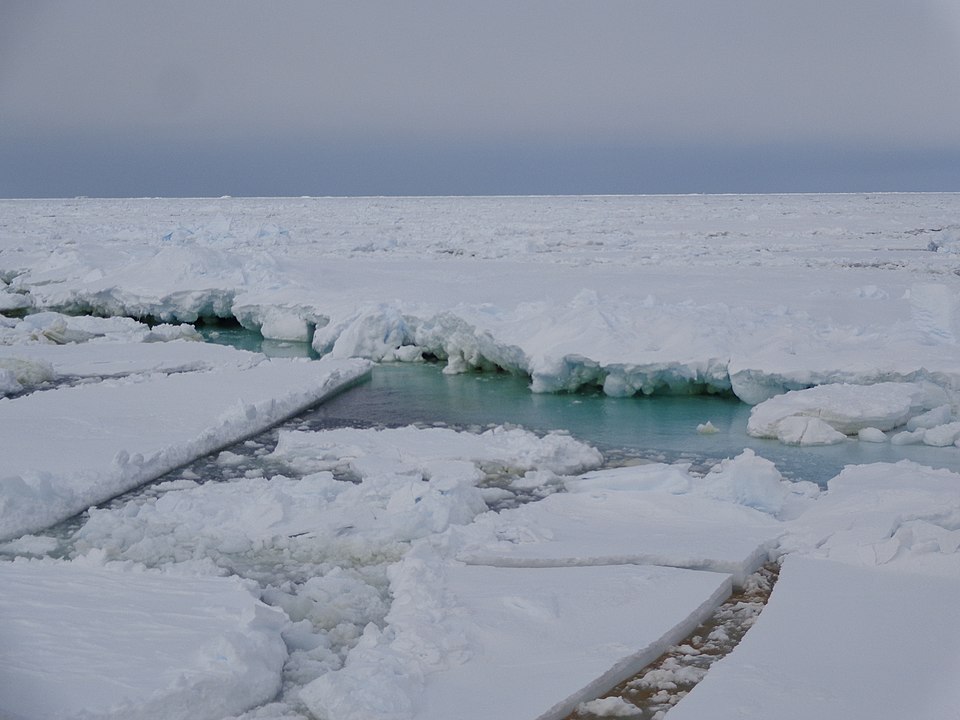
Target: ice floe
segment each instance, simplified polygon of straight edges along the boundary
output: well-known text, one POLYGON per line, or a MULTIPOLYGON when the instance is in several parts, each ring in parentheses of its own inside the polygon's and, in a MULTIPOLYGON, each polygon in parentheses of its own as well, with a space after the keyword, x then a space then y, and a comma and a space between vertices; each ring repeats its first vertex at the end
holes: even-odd
POLYGON ((917 426, 928 427, 950 409, 947 393, 941 388, 930 383, 879 383, 871 385, 828 384, 778 395, 757 405, 752 409, 747 429, 748 433, 756 437, 772 437, 788 444, 830 444, 843 441, 845 435, 855 435, 868 427, 884 431, 904 426, 915 417, 923 418, 917 426), (930 414, 934 407, 938 409, 937 413, 930 414))
POLYGON ((250 367, 221 367, 216 371, 135 376, 52 390, 13 399, 0 399, 0 420, 5 442, 0 500, 0 537, 5 539, 42 528, 157 477, 171 469, 274 424, 311 405, 362 376, 370 368, 364 360, 319 362, 263 359, 250 367), (34 444, 39 437, 46 438, 41 452, 34 444))
POLYGON ((858 720, 907 717, 928 720, 950 717, 960 705, 958 685, 950 680, 958 670, 957 648, 960 643, 960 612, 953 600, 960 589, 960 576, 929 578, 906 573, 891 573, 824 560, 788 556, 766 609, 731 655, 714 665, 701 683, 667 713, 668 720, 688 720, 730 716, 746 720, 777 718, 799 720, 813 717, 858 720))
POLYGON ((525 569, 467 566, 442 562, 423 545, 390 570, 394 599, 384 632, 370 626, 342 669, 322 676, 301 691, 301 698, 316 715, 346 720, 391 719, 523 717, 559 720, 581 703, 637 671, 686 634, 730 593, 728 575, 632 565, 525 569))
POLYGON ((0 716, 13 719, 217 720, 227 714, 242 712, 272 698, 280 688, 281 671, 288 652, 280 633, 290 622, 284 613, 259 601, 247 584, 235 578, 173 576, 126 567, 60 562, 0 562, 0 616, 4 617, 0 650, 0 716))
POLYGON ((950 255, 929 250, 951 246, 940 228, 955 227, 955 195, 932 195, 643 198, 410 199, 278 199, 33 201, 30 212, 12 200, 0 204, 0 213, 16 217, 0 240, 0 295, 10 307, 151 318, 163 322, 192 322, 201 317, 231 317, 273 339, 312 340, 318 352, 383 360, 413 360, 427 355, 446 360, 451 372, 494 366, 529 375, 534 391, 571 390, 589 384, 617 396, 663 392, 731 392, 753 404, 781 393, 821 384, 931 381, 948 389, 958 385, 956 279, 947 266, 950 255), (755 222, 744 223, 743 206, 754 207, 755 222))

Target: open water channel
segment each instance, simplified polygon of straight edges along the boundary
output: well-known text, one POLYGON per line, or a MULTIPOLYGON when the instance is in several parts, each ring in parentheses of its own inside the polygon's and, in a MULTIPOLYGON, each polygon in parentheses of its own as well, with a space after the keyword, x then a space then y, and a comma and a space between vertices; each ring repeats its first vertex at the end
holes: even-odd
MULTIPOLYGON (((811 481, 823 486, 847 465, 907 460, 960 472, 960 451, 953 447, 937 448, 920 445, 899 446, 851 441, 832 446, 806 447, 786 446, 775 440, 754 438, 745 433, 751 407, 730 396, 640 396, 617 398, 604 395, 599 389, 575 393, 539 394, 530 392, 528 378, 504 373, 443 374, 443 364, 424 363, 406 364, 393 363, 375 367, 370 380, 327 401, 303 417, 313 429, 342 427, 401 426, 412 424, 442 425, 460 429, 485 429, 492 425, 517 425, 537 433, 561 430, 598 448, 610 464, 639 459, 663 462, 690 462, 695 470, 705 470, 723 458, 733 458, 747 448, 774 462, 787 479, 811 481), (718 430, 713 434, 700 434, 696 427, 709 421, 718 430)), ((241 330, 201 329, 208 340, 280 356, 311 356, 312 350, 307 344, 264 341, 257 333, 241 330)))

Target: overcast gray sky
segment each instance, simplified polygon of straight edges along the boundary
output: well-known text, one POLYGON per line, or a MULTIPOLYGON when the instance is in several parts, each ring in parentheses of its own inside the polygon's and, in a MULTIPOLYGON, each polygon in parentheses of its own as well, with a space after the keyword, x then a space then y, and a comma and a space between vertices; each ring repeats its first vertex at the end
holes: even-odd
POLYGON ((779 2, 748 0, 404 2, 88 1, 4 0, 0 4, 0 196, 279 195, 574 193, 960 190, 960 0, 850 0, 779 2))

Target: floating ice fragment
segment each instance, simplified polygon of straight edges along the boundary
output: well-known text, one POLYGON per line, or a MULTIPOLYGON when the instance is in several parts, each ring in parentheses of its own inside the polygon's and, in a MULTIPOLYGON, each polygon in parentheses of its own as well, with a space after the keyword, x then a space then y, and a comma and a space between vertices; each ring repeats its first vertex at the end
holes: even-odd
POLYGON ((960 436, 960 422, 954 422, 926 429, 924 432, 922 442, 927 445, 938 447, 945 447, 954 444, 960 436))
POLYGON ((907 422, 906 427, 907 431, 912 431, 923 428, 931 428, 949 423, 953 420, 953 413, 950 404, 945 404, 939 406, 919 415, 913 417, 907 422))
POLYGON ((884 432, 874 427, 862 428, 858 433, 858 439, 863 442, 880 443, 885 443, 888 439, 884 432))
POLYGON ((718 428, 713 425, 709 420, 705 423, 697 425, 697 432, 701 434, 713 434, 719 432, 718 428))
POLYGON ((891 445, 909 445, 922 443, 926 430, 924 429, 920 429, 913 431, 902 431, 897 433, 890 438, 891 445))

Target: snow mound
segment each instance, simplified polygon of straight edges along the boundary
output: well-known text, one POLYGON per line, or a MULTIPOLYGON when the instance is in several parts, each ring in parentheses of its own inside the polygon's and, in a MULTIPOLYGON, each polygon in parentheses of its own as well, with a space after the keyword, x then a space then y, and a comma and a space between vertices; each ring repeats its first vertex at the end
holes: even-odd
POLYGON ((856 435, 861 429, 872 427, 884 431, 904 425, 910 418, 946 403, 948 398, 942 389, 929 383, 887 383, 870 385, 830 384, 784 393, 758 404, 752 409, 747 432, 754 437, 780 438, 801 445, 805 436, 810 436, 819 442, 836 440, 836 436, 825 432, 822 423, 845 435, 856 435), (822 422, 811 425, 791 419, 798 418, 814 418, 822 422))
POLYGON ((238 713, 271 699, 280 688, 282 666, 288 654, 280 633, 289 621, 283 613, 263 604, 237 578, 193 578, 72 563, 18 561, 0 564, 0 614, 3 618, 3 641, 0 645, 0 717, 44 720, 108 720, 215 720, 227 714, 238 713))

